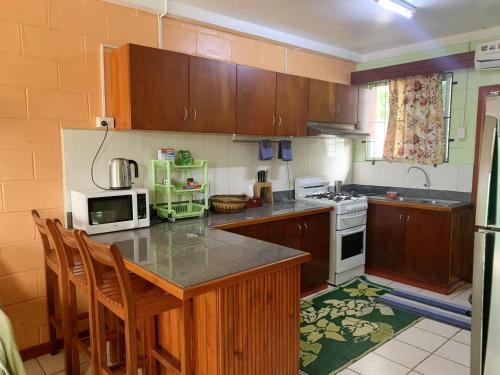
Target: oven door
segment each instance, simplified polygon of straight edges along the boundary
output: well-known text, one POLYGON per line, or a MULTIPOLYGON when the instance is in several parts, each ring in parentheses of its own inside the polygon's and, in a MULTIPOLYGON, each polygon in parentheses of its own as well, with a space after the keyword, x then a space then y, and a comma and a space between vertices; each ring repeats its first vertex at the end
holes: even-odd
POLYGON ((365 264, 365 254, 366 232, 366 225, 356 227, 343 230, 338 230, 336 233, 336 261, 335 272, 338 273, 343 272, 348 270, 365 264))

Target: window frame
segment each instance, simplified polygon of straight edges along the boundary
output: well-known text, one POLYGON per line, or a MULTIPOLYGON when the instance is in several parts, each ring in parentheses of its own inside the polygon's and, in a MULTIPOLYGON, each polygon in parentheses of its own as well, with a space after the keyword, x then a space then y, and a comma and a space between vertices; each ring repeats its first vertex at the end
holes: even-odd
MULTIPOLYGON (((445 128, 445 156, 443 162, 445 163, 449 163, 450 149, 450 143, 454 141, 451 137, 451 119, 452 109, 454 78, 454 72, 443 72, 443 84, 446 83, 443 87, 443 116, 445 128)), ((369 161, 373 162, 380 161, 384 161, 383 155, 379 157, 370 157, 370 147, 374 147, 376 140, 367 139, 363 142, 365 145, 365 161, 369 161)), ((388 94, 385 101, 385 113, 386 115, 383 142, 385 142, 385 140, 387 129, 389 113, 388 103, 389 103, 388 94)), ((379 81, 367 84, 365 88, 374 88, 378 86, 389 86, 389 80, 385 80, 383 81, 379 81)), ((379 123, 382 121, 376 121, 372 123, 379 123)))

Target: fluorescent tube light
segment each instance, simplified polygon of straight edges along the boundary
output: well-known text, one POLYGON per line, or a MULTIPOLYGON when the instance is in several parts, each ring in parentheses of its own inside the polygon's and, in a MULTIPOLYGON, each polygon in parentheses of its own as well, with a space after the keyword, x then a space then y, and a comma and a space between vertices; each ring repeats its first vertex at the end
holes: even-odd
POLYGON ((414 14, 416 10, 414 7, 408 4, 403 1, 397 0, 375 0, 380 6, 388 10, 399 14, 407 18, 411 19, 414 14))

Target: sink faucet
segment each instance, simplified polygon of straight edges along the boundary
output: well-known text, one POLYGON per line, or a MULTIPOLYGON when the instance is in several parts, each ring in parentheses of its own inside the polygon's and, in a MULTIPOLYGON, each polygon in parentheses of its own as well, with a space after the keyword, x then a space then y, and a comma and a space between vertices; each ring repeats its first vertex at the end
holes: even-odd
POLYGON ((425 175, 426 181, 424 184, 424 187, 428 188, 431 186, 430 179, 428 174, 423 168, 416 166, 412 166, 408 168, 407 173, 409 173, 412 169, 416 169, 419 170, 425 175))

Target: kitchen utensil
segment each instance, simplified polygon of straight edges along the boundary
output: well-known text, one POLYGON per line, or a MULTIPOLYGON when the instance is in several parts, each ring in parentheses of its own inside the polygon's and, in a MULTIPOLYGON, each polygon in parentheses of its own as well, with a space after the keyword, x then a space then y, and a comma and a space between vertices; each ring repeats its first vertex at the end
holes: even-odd
POLYGON ((242 211, 245 207, 248 201, 248 195, 215 195, 210 198, 212 206, 217 213, 225 213, 223 214, 232 213, 236 213, 242 211))
POLYGON ((120 190, 129 189, 132 187, 131 166, 132 164, 135 169, 135 178, 139 178, 138 166, 137 162, 133 160, 122 158, 115 158, 110 160, 109 165, 109 188, 115 190, 120 190))
POLYGON ((336 195, 340 195, 342 192, 342 180, 335 180, 334 185, 334 191, 336 195))

